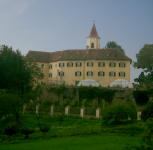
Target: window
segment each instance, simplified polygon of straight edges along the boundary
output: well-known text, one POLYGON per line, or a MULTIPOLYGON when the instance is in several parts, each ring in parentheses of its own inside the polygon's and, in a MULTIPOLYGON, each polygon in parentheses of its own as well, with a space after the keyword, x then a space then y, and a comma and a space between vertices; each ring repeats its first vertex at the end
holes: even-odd
POLYGON ((57 67, 57 64, 55 64, 55 67, 57 67))
POLYGON ((81 72, 77 71, 79 72, 75 72, 75 76, 81 76, 81 72))
POLYGON ((87 66, 93 66, 93 62, 87 62, 87 66))
POLYGON ((72 62, 68 62, 70 63, 67 63, 67 67, 73 67, 73 63, 72 62))
POLYGON ((64 67, 64 63, 59 63, 59 67, 64 67))
POLYGON ((93 76, 93 72, 89 71, 87 72, 87 76, 93 76))
POLYGON ((106 74, 103 72, 98 72, 98 76, 104 76, 106 74))
POLYGON ((75 85, 76 87, 79 83, 79 81, 75 81, 75 85))
POLYGON ((119 76, 123 76, 124 78, 125 74, 124 72, 123 72, 119 72, 119 76))
POLYGON ((91 43, 91 48, 94 48, 94 43, 91 43))
POLYGON ((52 65, 49 65, 49 69, 52 69, 52 65))
POLYGON ((115 72, 109 72, 109 76, 115 76, 115 72))
POLYGON ((116 65, 116 63, 112 63, 114 62, 110 63, 109 64, 110 67, 115 67, 116 65))
POLYGON ((44 64, 41 64, 41 69, 44 69, 44 64))
POLYGON ((52 77, 52 73, 49 73, 49 78, 52 77))
POLYGON ((59 76, 64 76, 64 72, 59 72, 59 76))
POLYGON ((42 81, 41 80, 40 85, 44 85, 44 82, 42 81))
POLYGON ((105 66, 105 63, 103 62, 99 62, 98 66, 103 67, 105 66))
POLYGON ((119 67, 125 67, 125 63, 119 63, 119 67))
POLYGON ((81 67, 81 63, 79 61, 77 64, 76 62, 76 67, 81 67))

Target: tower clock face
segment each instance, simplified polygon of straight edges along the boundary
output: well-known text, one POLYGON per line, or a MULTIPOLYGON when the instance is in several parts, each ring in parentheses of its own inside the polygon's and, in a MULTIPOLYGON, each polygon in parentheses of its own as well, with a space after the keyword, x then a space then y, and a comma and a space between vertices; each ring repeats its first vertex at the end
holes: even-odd
POLYGON ((94 42, 94 39, 90 40, 93 42, 94 42))

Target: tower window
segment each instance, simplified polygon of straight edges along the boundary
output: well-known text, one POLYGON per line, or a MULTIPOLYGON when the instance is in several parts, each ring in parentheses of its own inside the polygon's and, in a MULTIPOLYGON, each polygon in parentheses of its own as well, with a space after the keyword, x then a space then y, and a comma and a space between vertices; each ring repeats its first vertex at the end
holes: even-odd
POLYGON ((91 43, 91 48, 94 48, 94 43, 91 43))

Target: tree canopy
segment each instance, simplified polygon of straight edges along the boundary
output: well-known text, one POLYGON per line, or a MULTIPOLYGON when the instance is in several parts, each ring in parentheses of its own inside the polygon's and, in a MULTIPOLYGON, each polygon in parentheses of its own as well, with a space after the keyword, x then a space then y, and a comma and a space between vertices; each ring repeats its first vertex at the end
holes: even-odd
POLYGON ((142 88, 143 84, 145 87, 149 89, 149 88, 153 87, 153 44, 145 44, 143 48, 139 51, 139 54, 136 54, 137 60, 137 62, 133 62, 133 66, 138 69, 141 69, 139 68, 143 69, 143 70, 139 76, 139 77, 134 80, 136 83, 137 81, 142 88), (147 75, 143 74, 145 73, 149 73, 147 75))
POLYGON ((108 43, 107 41, 106 48, 117 48, 121 50, 122 52, 126 52, 125 51, 122 47, 123 46, 117 45, 118 44, 114 41, 109 41, 108 43))
POLYGON ((1 45, 3 46, 0 46, 0 89, 6 89, 11 91, 12 90, 18 93, 23 94, 24 94, 30 91, 34 86, 34 84, 38 78, 42 78, 41 69, 34 63, 28 59, 23 56, 19 50, 13 51, 12 48, 5 45, 1 45))

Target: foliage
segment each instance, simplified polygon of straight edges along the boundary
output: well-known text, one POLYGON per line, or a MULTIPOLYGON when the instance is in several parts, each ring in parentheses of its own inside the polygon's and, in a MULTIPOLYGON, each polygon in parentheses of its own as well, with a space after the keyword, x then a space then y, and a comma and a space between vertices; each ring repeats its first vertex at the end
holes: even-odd
POLYGON ((153 119, 153 101, 148 101, 147 105, 143 108, 141 116, 142 120, 146 121, 148 118, 152 117, 153 119))
POLYGON ((76 107, 78 104, 78 100, 77 99, 73 99, 71 103, 71 107, 76 107))
POLYGON ((64 117, 62 113, 59 117, 59 123, 60 127, 63 121, 64 121, 64 117))
POLYGON ((68 89, 65 85, 63 85, 59 87, 52 87, 48 88, 48 92, 52 92, 53 91, 58 95, 59 95, 65 91, 69 90, 68 89))
POLYGON ((92 108, 96 108, 96 99, 93 99, 92 108))
POLYGON ((45 133, 49 132, 50 128, 50 126, 44 125, 40 127, 40 132, 43 132, 45 136, 45 133))
POLYGON ((83 99, 82 103, 82 107, 86 107, 87 105, 87 100, 85 99, 83 99))
POLYGON ((135 82, 137 82, 141 85, 143 85, 144 84, 148 89, 152 87, 153 87, 153 44, 145 44, 143 48, 139 51, 139 54, 136 54, 137 60, 137 62, 133 62, 133 66, 138 69, 142 68, 143 70, 144 68, 143 73, 142 71, 138 78, 135 79, 135 82), (144 75, 144 72, 149 73, 148 75, 144 75))
POLYGON ((149 91, 143 90, 145 91, 141 90, 136 90, 134 91, 133 92, 133 97, 134 97, 137 104, 141 104, 142 105, 147 104, 148 101, 151 94, 151 91, 149 91))
POLYGON ((71 99, 64 99, 63 102, 63 106, 65 107, 69 104, 70 100, 71 99))
POLYGON ((114 41, 111 41, 107 42, 105 49, 106 48, 117 48, 121 50, 122 52, 126 51, 121 47, 123 46, 117 45, 118 44, 114 41))
POLYGON ((0 89, 7 89, 14 93, 21 94, 26 94, 33 89, 34 85, 35 82, 36 84, 36 79, 38 78, 42 78, 41 73, 41 69, 34 63, 28 59, 23 56, 19 50, 13 51, 12 48, 5 45, 1 45, 3 46, 0 46, 0 83, 0 89))
POLYGON ((0 111, 1 109, 0 114, 0 118, 4 115, 10 114, 14 114, 13 115, 15 118, 17 123, 19 123, 20 115, 22 112, 23 104, 23 100, 17 95, 6 93, 2 94, 0 94, 0 111))
POLYGON ((127 120, 128 116, 131 117, 132 117, 133 113, 131 112, 131 108, 129 107, 130 106, 125 103, 127 102, 118 103, 114 101, 113 104, 105 108, 103 114, 103 119, 102 119, 104 124, 108 124, 112 121, 115 121, 115 124, 118 124, 120 120, 127 120))
POLYGON ((29 134, 30 134, 34 133, 34 129, 31 129, 27 127, 25 127, 21 129, 21 133, 25 135, 25 139, 29 138, 29 134))
POLYGON ((14 125, 9 125, 4 128, 4 134, 9 136, 10 138, 10 136, 15 134, 19 131, 18 126, 17 126, 13 124, 14 125))
POLYGON ((56 106, 60 105, 60 101, 61 100, 57 99, 53 101, 53 104, 56 106))

